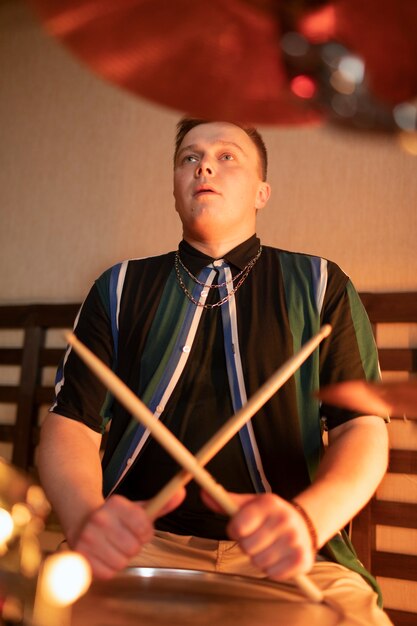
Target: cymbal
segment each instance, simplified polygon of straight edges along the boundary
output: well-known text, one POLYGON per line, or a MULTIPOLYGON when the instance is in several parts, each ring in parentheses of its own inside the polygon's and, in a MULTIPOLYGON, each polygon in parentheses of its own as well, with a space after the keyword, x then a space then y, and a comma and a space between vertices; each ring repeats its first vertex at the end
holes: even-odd
POLYGON ((337 0, 304 15, 299 23, 299 30, 312 41, 321 41, 336 40, 364 59, 367 69, 370 89, 375 96, 385 102, 393 104, 414 98, 417 94, 417 3, 413 0, 365 0, 337 0))
POLYGON ((280 26, 270 12, 255 8, 243 0, 213 0, 207 3, 172 0, 30 0, 47 29, 98 74, 135 94, 175 109, 208 119, 241 120, 270 123, 284 120, 289 124, 317 122, 322 116, 309 108, 290 91, 280 48, 280 26))
POLYGON ((48 31, 63 42, 70 50, 99 75, 139 96, 198 117, 266 124, 312 124, 325 120, 326 112, 314 100, 312 91, 309 97, 293 90, 292 75, 288 70, 288 55, 283 53, 281 42, 282 35, 290 30, 300 30, 311 42, 335 40, 352 47, 355 53, 363 56, 375 94, 390 103, 399 102, 417 94, 417 3, 413 0, 332 0, 300 0, 296 2, 280 0, 212 0, 208 4, 184 0, 26 0, 38 14, 48 31))
POLYGON ((318 391, 316 395, 323 403, 357 411, 362 411, 366 414, 384 415, 388 414, 395 417, 417 418, 417 377, 406 381, 394 381, 379 383, 372 383, 361 380, 349 381, 324 387, 318 391))

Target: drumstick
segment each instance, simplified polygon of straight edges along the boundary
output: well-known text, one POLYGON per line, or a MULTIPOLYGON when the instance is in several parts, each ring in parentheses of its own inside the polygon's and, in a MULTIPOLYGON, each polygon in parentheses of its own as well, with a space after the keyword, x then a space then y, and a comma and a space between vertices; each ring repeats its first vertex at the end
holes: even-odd
POLYGON ((147 427, 154 437, 171 455, 174 459, 192 475, 195 479, 223 508, 227 509, 230 504, 228 495, 225 489, 217 483, 205 468, 200 465, 196 459, 189 451, 173 434, 163 423, 156 419, 149 409, 109 368, 72 334, 68 333, 66 337, 68 342, 82 359, 102 382, 136 419, 147 427))
MULTIPOLYGON (((157 420, 143 402, 97 357, 71 333, 67 333, 66 337, 67 341, 101 381, 136 419, 145 425, 159 442, 171 455, 178 463, 182 465, 219 505, 231 516, 238 512, 238 507, 224 488, 217 483, 214 479, 178 439, 166 428, 164 424, 157 420)), ((294 578, 296 583, 307 598, 316 603, 323 602, 323 595, 313 582, 304 575, 300 575, 294 578)))
MULTIPOLYGON (((328 336, 332 330, 330 325, 324 325, 319 332, 304 344, 301 349, 279 368, 255 393, 239 411, 229 419, 199 451, 195 456, 200 465, 205 466, 256 413, 287 381, 318 346, 322 340, 328 336)), ((157 514, 180 488, 189 482, 193 478, 190 474, 182 470, 167 483, 146 505, 146 511, 155 518, 157 514)))

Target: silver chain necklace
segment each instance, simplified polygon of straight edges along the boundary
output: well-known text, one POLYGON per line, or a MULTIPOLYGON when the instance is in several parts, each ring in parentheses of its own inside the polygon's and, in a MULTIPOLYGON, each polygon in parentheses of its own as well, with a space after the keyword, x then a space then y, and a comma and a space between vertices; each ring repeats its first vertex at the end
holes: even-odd
POLYGON ((262 252, 262 246, 260 246, 259 250, 254 258, 250 260, 248 264, 236 275, 229 280, 219 284, 213 285, 207 285, 196 278, 183 263, 179 255, 179 251, 176 252, 174 265, 178 282, 181 288, 190 301, 197 306, 210 309, 220 306, 229 300, 237 291, 246 279, 251 270, 258 260, 262 252), (209 289, 213 289, 223 287, 240 279, 234 286, 232 290, 224 297, 215 303, 209 304, 202 303, 195 299, 184 283, 180 270, 180 266, 196 284, 198 284, 209 289))

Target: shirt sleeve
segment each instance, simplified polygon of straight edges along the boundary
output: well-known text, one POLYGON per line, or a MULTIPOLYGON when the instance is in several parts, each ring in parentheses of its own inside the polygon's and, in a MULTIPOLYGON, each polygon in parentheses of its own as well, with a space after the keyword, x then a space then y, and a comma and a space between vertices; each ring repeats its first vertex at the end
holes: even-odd
MULTIPOLYGON (((96 432, 104 432, 105 426, 111 415, 111 397, 104 386, 77 355, 72 348, 68 347, 57 372, 55 390, 55 403, 51 406, 50 411, 83 423, 96 432)), ((108 276, 104 275, 93 285, 77 316, 74 326, 74 335, 110 368, 114 367, 114 356, 113 341, 109 311, 103 296, 104 290, 103 286, 108 276)))
MULTIPOLYGON (((350 380, 357 380, 376 381, 380 380, 380 372, 377 349, 370 322, 365 309, 355 288, 350 280, 336 265, 332 264, 329 270, 329 276, 322 314, 322 323, 327 323, 331 325, 333 330, 327 341, 323 343, 320 353, 320 385, 324 386, 350 380)), ((327 429, 331 429, 354 418, 364 414, 324 404, 321 407, 321 414, 324 419, 327 429)))

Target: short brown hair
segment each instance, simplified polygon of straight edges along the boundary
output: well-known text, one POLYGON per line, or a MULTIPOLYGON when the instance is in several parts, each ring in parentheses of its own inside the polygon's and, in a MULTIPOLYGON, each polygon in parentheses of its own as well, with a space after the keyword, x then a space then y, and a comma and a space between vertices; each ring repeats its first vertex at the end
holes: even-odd
MULTIPOLYGON (((268 163, 267 150, 263 138, 255 127, 246 127, 238 123, 232 123, 244 131, 252 141, 257 150, 261 166, 262 181, 266 181, 267 175, 267 167, 268 163)), ((174 165, 181 144, 186 134, 192 129, 197 126, 214 122, 210 120, 184 117, 177 123, 177 131, 175 140, 174 161, 174 165)))

